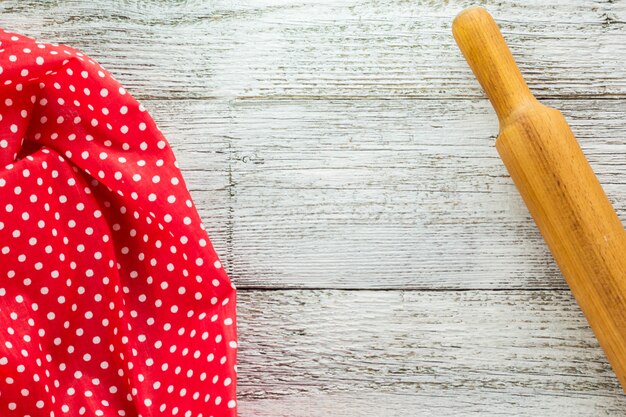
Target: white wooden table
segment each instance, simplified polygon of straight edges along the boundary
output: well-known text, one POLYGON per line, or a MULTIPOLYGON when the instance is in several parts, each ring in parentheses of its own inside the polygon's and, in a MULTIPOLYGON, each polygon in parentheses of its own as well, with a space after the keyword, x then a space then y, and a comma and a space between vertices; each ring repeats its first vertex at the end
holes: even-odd
MULTIPOLYGON (((454 44, 450 32, 451 18, 471 1, 387 0, 46 1, 22 0, 0 2, 0 25, 27 35, 79 47, 106 66, 145 104, 170 140, 215 245, 239 290, 240 371, 239 388, 241 416, 337 417, 386 416, 626 416, 626 399, 493 148, 498 121, 454 44)), ((626 1, 505 0, 483 2, 497 19, 533 91, 546 103, 562 109, 622 219, 626 219, 626 1)))

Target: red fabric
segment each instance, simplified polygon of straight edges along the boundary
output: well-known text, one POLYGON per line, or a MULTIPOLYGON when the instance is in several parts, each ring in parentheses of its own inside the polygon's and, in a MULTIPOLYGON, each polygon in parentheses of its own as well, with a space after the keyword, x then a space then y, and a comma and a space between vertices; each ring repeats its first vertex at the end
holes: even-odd
POLYGON ((210 244, 168 144, 146 111, 97 62, 69 47, 39 43, 23 36, 1 31, 0 40, 0 178, 0 416, 236 416, 235 371, 236 350, 235 291, 210 244))

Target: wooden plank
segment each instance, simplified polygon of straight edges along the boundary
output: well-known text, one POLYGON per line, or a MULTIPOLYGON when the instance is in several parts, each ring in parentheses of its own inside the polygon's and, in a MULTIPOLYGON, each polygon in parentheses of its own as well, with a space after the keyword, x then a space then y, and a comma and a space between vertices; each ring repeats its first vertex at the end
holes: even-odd
POLYGON ((239 291, 239 310, 240 354, 239 359, 239 394, 242 414, 260 416, 351 416, 375 415, 386 416, 415 415, 617 416, 626 414, 626 399, 582 315, 567 291, 306 291, 239 291))
POLYGON ((416 416, 433 417, 482 416, 531 417, 561 417, 565 415, 569 417, 614 417, 624 412, 619 400, 609 400, 610 404, 603 404, 603 397, 586 396, 582 395, 576 398, 569 396, 548 396, 530 394, 519 399, 518 395, 496 390, 475 395, 452 391, 433 393, 400 395, 373 393, 359 395, 327 393, 323 395, 289 396, 284 398, 245 400, 240 403, 239 411, 242 415, 260 417, 354 417, 373 416, 396 417, 416 416))
MULTIPOLYGON (((149 101, 145 103, 171 141, 202 215, 231 274, 240 287, 406 288, 565 288, 565 284, 494 149, 497 122, 486 100, 361 100, 357 101, 295 100, 190 100, 186 101, 149 101)), ((626 125, 626 109, 619 100, 552 100, 548 104, 563 109, 599 177, 622 218, 626 220, 626 125)))
MULTIPOLYGON (((479 97, 482 93, 453 42, 450 30, 451 19, 469 3, 463 0, 446 1, 358 0, 277 0, 162 2, 90 1, 43 2, 34 0, 11 0, 0 4, 0 25, 38 38, 70 44, 83 50, 104 64, 139 98, 240 97, 326 98, 409 97, 479 97)), ((541 96, 623 96, 626 92, 626 30, 626 5, 622 2, 586 0, 528 1, 482 1, 496 17, 533 90, 541 96)))

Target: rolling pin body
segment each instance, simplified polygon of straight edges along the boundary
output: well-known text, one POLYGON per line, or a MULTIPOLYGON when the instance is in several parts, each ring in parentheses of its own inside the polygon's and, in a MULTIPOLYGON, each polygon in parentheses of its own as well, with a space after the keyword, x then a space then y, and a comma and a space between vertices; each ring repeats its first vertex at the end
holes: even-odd
POLYGON ((583 153, 561 112, 540 104, 528 89, 496 24, 489 14, 482 8, 471 8, 461 13, 453 24, 453 32, 457 43, 492 103, 500 121, 500 131, 496 144, 496 148, 552 253, 561 271, 595 334, 623 388, 626 392, 626 231, 583 153))

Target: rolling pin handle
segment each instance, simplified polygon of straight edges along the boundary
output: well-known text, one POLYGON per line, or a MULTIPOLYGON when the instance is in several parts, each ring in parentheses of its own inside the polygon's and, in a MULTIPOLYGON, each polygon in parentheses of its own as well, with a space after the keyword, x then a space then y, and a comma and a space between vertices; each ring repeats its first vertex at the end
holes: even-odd
POLYGON ((459 47, 487 95, 497 114, 501 125, 516 109, 538 103, 527 86, 503 37, 496 23, 489 13, 483 7, 471 7, 461 12, 454 20, 452 27, 453 34, 459 47))

